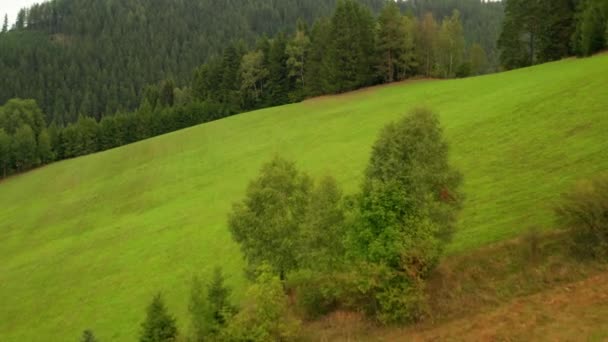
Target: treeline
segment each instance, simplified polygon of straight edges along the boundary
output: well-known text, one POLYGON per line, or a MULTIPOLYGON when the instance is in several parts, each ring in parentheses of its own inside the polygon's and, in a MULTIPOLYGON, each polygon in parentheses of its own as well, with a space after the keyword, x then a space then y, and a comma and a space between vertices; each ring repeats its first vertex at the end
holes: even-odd
POLYGON ((460 77, 485 73, 490 70, 485 51, 478 43, 467 48, 459 12, 455 11, 438 23, 430 12, 421 19, 411 15, 404 15, 396 2, 388 2, 375 19, 370 9, 353 0, 339 1, 332 17, 318 19, 310 29, 304 21, 299 21, 293 35, 279 33, 271 38, 261 37, 253 48, 248 50, 245 43, 230 44, 219 57, 212 58, 195 71, 190 85, 179 87, 171 79, 143 88, 137 109, 132 112, 121 111, 98 119, 81 115, 72 123, 63 125, 53 122, 47 126, 48 119, 34 101, 10 100, 0 110, 0 123, 1 135, 3 176, 23 171, 51 162, 105 150, 249 110, 295 102, 311 96, 339 93, 370 85, 392 82, 418 76, 429 77, 460 77))
MULTIPOLYGON (((222 108, 205 102, 175 103, 173 85, 166 81, 162 86, 169 91, 164 93, 165 97, 159 97, 152 104, 146 99, 141 107, 134 112, 117 114, 103 117, 98 123, 94 118, 81 116, 77 121, 64 127, 55 125, 46 126, 42 113, 34 100, 12 99, 0 108, 0 178, 28 170, 55 161, 76 157, 109 149, 220 118, 223 114, 222 108)), ((148 93, 156 94, 157 87, 148 87, 148 93)))
MULTIPOLYGON (((60 125, 75 122, 79 115, 90 116, 98 120, 104 115, 110 115, 118 111, 131 111, 138 107, 145 86, 166 79, 174 79, 179 86, 189 84, 194 69, 213 55, 221 54, 227 42, 241 40, 249 45, 261 34, 273 35, 280 31, 291 30, 298 17, 310 23, 315 19, 332 13, 336 0, 232 1, 195 0, 177 1, 116 0, 52 0, 21 10, 15 25, 0 36, 0 104, 12 98, 31 98, 36 100, 46 115, 46 120, 60 125)), ((373 8, 380 8, 384 0, 361 0, 373 8)))
MULTIPOLYGON (((206 0, 164 1, 154 2, 142 0, 53 0, 22 10, 13 28, 5 26, 0 37, 0 104, 12 98, 34 98, 43 111, 47 122, 61 125, 76 122, 81 115, 93 117, 97 120, 120 111, 134 111, 139 105, 147 84, 156 84, 167 79, 173 79, 178 87, 187 87, 191 83, 194 69, 214 57, 222 56, 228 45, 239 42, 243 49, 249 50, 262 35, 273 37, 283 31, 286 39, 293 34, 298 19, 310 26, 317 19, 331 15, 338 0, 286 0, 218 1, 206 0)), ((491 66, 495 66, 495 43, 502 18, 502 3, 483 3, 477 0, 419 0, 398 2, 403 11, 419 18, 430 11, 437 20, 451 15, 454 8, 461 12, 467 46, 478 42, 488 54, 491 66)), ((376 16, 382 8, 386 0, 357 0, 376 16)))
POLYGON ((466 45, 460 13, 456 10, 438 22, 430 11, 420 19, 412 15, 403 15, 397 2, 387 2, 376 19, 369 9, 355 1, 340 1, 332 17, 318 19, 310 29, 304 22, 298 23, 295 33, 290 36, 281 33, 271 38, 261 37, 253 48, 248 50, 243 45, 233 44, 225 49, 223 55, 212 59, 196 71, 192 85, 192 95, 199 100, 220 103, 235 112, 299 101, 307 97, 345 92, 367 86, 396 81, 418 76, 448 78, 482 74, 490 70, 486 51, 478 44, 466 45))
POLYGON ((543 0, 537 1, 515 0, 507 0, 505 10, 505 19, 502 32, 498 42, 501 53, 501 64, 508 69, 518 68, 554 60, 573 55, 584 56, 589 56, 605 48, 608 44, 608 0, 543 0))

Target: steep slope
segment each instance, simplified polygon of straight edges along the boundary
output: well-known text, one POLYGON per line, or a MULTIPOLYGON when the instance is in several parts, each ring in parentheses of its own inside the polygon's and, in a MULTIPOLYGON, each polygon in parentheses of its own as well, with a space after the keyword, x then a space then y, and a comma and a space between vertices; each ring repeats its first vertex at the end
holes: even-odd
POLYGON ((226 215, 233 201, 238 200, 261 164, 276 153, 297 161, 299 167, 315 176, 331 172, 349 192, 356 191, 373 142, 380 128, 416 106, 425 105, 439 111, 452 151, 452 161, 464 173, 466 201, 456 236, 448 253, 463 253, 474 248, 515 236, 531 226, 552 227, 551 203, 573 182, 608 168, 608 95, 608 54, 589 59, 563 61, 511 72, 461 80, 441 81, 419 81, 364 90, 340 96, 319 98, 298 104, 243 114, 94 155, 58 163, 0 182, 0 341, 75 340, 85 328, 92 328, 101 340, 134 341, 148 301, 159 289, 165 294, 170 310, 176 314, 182 328, 186 326, 189 281, 195 273, 204 277, 218 264, 229 274, 229 283, 239 289, 244 285, 241 257, 226 228, 226 215))

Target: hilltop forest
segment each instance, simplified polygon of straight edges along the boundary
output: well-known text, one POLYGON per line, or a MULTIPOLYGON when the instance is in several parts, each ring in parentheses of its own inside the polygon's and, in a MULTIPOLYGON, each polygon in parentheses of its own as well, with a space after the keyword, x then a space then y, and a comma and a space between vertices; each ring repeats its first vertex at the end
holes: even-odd
MULTIPOLYGON (((332 15, 337 0, 238 1, 186 0, 179 1, 111 0, 53 0, 21 11, 12 29, 6 25, 4 34, 0 36, 0 73, 5 76, 0 82, 0 104, 14 97, 35 99, 45 114, 46 123, 66 124, 77 121, 79 115, 94 117, 98 120, 105 115, 114 114, 117 110, 132 111, 139 105, 147 85, 171 79, 179 87, 187 87, 192 79, 194 70, 212 57, 219 57, 233 44, 237 43, 243 48, 250 48, 263 36, 272 37, 282 31, 288 37, 296 30, 298 19, 310 26, 315 20, 332 15)), ((430 10, 438 21, 457 9, 461 12, 465 37, 469 43, 480 42, 488 54, 493 55, 502 17, 502 6, 498 4, 483 4, 476 0, 425 0, 402 3, 402 9, 420 17, 430 10)), ((358 0, 375 15, 383 8, 384 0, 358 0)))
POLYGON ((486 2, 475 0, 426 0, 387 2, 382 0, 302 1, 230 1, 219 6, 216 2, 187 0, 177 2, 65 0, 53 0, 21 11, 15 24, 10 29, 6 18, 0 34, 0 85, 0 108, 0 168, 2 177, 51 162, 93 153, 246 111, 296 102, 315 96, 345 92, 369 86, 419 77, 432 78, 467 77, 546 62, 573 55, 586 56, 601 50, 608 40, 608 0, 561 0, 486 2))

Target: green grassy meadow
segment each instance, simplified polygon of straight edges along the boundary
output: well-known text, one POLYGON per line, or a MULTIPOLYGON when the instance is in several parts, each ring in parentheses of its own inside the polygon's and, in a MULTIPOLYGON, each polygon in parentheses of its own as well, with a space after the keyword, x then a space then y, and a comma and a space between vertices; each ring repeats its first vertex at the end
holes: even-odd
POLYGON ((232 203, 243 196, 248 181, 256 175, 261 164, 276 154, 296 160, 298 167, 314 176, 333 174, 348 192, 356 192, 373 143, 381 127, 417 106, 428 106, 439 112, 451 150, 452 163, 464 174, 466 199, 457 234, 447 253, 462 253, 501 240, 512 238, 534 226, 550 230, 552 223, 551 207, 561 193, 578 180, 608 169, 608 54, 588 59, 572 59, 504 73, 460 80, 407 82, 248 113, 176 132, 110 151, 58 163, 0 182, 0 341, 77 341, 84 329, 92 328, 101 341, 135 341, 146 306, 155 292, 162 291, 170 310, 176 315, 183 332, 187 325, 187 307, 190 280, 195 274, 205 278, 215 266, 223 266, 238 299, 245 284, 241 271, 244 263, 226 227, 226 217, 232 203))

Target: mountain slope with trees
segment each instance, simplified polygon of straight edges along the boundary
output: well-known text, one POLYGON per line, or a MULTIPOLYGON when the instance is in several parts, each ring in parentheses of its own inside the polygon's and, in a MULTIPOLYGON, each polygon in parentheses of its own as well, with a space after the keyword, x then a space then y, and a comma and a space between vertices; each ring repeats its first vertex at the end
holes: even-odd
MULTIPOLYGON (((79 115, 100 118, 121 111, 131 111, 138 107, 146 94, 146 86, 168 81, 180 88, 189 87, 194 75, 193 71, 212 57, 223 59, 222 55, 230 53, 238 54, 245 48, 251 48, 262 36, 273 37, 283 31, 286 39, 298 26, 298 19, 310 27, 316 19, 332 15, 338 0, 299 0, 277 1, 267 0, 239 1, 183 0, 179 1, 107 0, 53 0, 22 10, 13 28, 6 27, 0 35, 0 104, 12 98, 35 99, 45 115, 46 124, 64 125, 78 121, 79 115)), ((461 12, 464 25, 464 34, 468 44, 480 43, 493 61, 493 51, 502 15, 502 4, 485 4, 475 0, 418 0, 400 3, 404 12, 420 17, 427 12, 433 12, 437 21, 450 16, 455 9, 461 12)), ((372 13, 377 14, 385 4, 385 0, 357 0, 372 13)), ((283 56, 274 56, 284 69, 287 59, 283 56)), ((235 62, 232 73, 236 73, 241 60, 235 62)), ((284 103, 286 99, 279 97, 273 102, 284 103)), ((292 46, 292 54, 297 52, 297 48, 292 46)), ((223 82, 231 82, 227 75, 223 82)), ((297 68, 293 59, 290 65, 297 68)))
MULTIPOLYGON (((278 154, 295 162, 298 169, 317 179, 330 173, 347 197, 360 188, 373 143, 382 127, 422 104, 438 112, 450 150, 450 163, 462 173, 464 200, 452 240, 446 247, 448 255, 463 254, 491 243, 520 236, 530 227, 549 228, 555 227, 551 204, 577 181, 607 169, 607 118, 608 54, 590 58, 566 60, 503 73, 459 80, 410 82, 305 101, 301 103, 260 110, 223 119, 96 154, 63 161, 0 181, 0 275, 8 281, 0 281, 0 341, 31 341, 47 335, 59 340, 77 340, 85 329, 91 329, 100 341, 132 341, 137 338, 147 305, 159 290, 180 331, 186 331, 191 277, 209 280, 216 266, 221 266, 235 304, 244 299, 243 255, 229 233, 227 217, 233 203, 244 197, 248 182, 257 175, 262 164, 278 154)), ((315 204, 332 203, 329 194, 315 204)))

